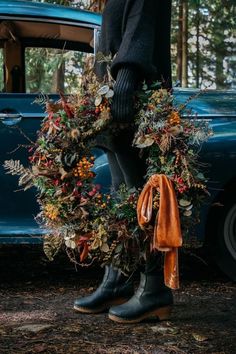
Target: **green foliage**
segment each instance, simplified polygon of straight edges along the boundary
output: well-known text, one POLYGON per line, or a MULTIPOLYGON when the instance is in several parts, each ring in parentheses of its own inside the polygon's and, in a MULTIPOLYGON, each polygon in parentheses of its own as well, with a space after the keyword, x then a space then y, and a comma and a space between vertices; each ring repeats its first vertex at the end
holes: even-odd
POLYGON ((50 93, 54 93, 59 90, 65 93, 76 93, 78 89, 80 82, 84 60, 87 56, 86 53, 49 48, 26 48, 25 52, 26 74, 26 91, 32 93, 37 92, 50 93))
POLYGON ((134 188, 132 189, 127 189, 126 185, 121 185, 117 193, 115 192, 113 193, 111 203, 111 208, 110 212, 119 219, 126 219, 131 221, 135 221, 136 219, 136 209, 135 207, 139 192, 134 188))
MULTIPOLYGON (((198 87, 202 88, 207 87, 221 89, 235 88, 236 84, 235 80, 236 60, 235 37, 236 15, 236 5, 235 0, 188 0, 188 13, 187 70, 188 74, 187 87, 198 87)), ((28 92, 55 92, 59 89, 66 93, 74 93, 78 84, 78 73, 66 71, 65 64, 68 59, 67 55, 72 55, 59 52, 55 53, 55 49, 51 54, 49 49, 40 48, 35 51, 32 48, 27 55, 28 62, 27 71, 27 88, 28 92), (55 72, 64 73, 64 76, 58 85, 55 84, 55 72)), ((179 29, 179 7, 184 0, 173 0, 172 13, 172 33, 171 37, 172 45, 172 60, 173 82, 179 79, 177 72, 177 66, 180 54, 177 50, 177 46, 179 29)), ((85 0, 36 0, 43 2, 81 8, 88 6, 89 1, 85 0)), ((73 53, 73 62, 75 67, 81 67, 82 60, 81 53, 73 53)), ((2 74, 0 71, 0 81, 2 74)))
MULTIPOLYGON (((188 68, 188 87, 198 87, 202 88, 208 86, 212 88, 223 89, 235 88, 236 82, 235 83, 236 51, 235 47, 236 9, 236 4, 235 0, 188 0, 188 56, 187 60, 188 68)), ((173 0, 172 27, 172 52, 173 74, 174 80, 177 79, 177 62, 178 60, 177 45, 179 26, 179 6, 184 0, 173 0)))
POLYGON ((41 2, 54 4, 68 6, 73 6, 80 7, 84 5, 84 1, 82 0, 81 1, 77 0, 30 0, 33 2, 41 2))

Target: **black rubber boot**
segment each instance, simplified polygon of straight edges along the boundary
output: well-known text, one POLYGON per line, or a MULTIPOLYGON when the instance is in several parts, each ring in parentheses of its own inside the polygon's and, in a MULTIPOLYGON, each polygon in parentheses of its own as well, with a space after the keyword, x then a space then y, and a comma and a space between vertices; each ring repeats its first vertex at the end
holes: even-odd
POLYGON ((88 296, 81 298, 75 300, 74 305, 74 309, 79 312, 84 313, 100 313, 105 311, 109 309, 112 305, 116 305, 121 304, 125 302, 133 295, 134 291, 132 282, 128 281, 126 277, 123 275, 119 269, 116 269, 111 266, 105 266, 105 273, 102 282, 95 292, 88 296))
POLYGON ((138 289, 130 300, 122 305, 109 308, 109 318, 115 322, 124 323, 137 323, 154 316, 161 320, 167 320, 170 316, 171 310, 173 303, 173 297, 171 289, 170 289, 164 285, 162 275, 156 274, 149 274, 141 273, 140 283, 138 289))

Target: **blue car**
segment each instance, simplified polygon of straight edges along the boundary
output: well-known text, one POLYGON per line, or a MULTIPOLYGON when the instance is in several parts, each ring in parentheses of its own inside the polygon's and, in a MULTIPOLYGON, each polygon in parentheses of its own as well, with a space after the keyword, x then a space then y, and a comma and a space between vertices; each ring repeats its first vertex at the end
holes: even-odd
MULTIPOLYGON (((26 145, 27 141, 24 134, 30 139, 34 141, 42 119, 45 115, 43 103, 44 95, 52 99, 58 99, 57 91, 61 90, 67 94, 74 93, 80 82, 84 59, 89 56, 93 58, 102 17, 98 14, 61 6, 24 1, 0 1, 0 158, 0 243, 4 244, 37 243, 41 242, 42 231, 35 222, 34 217, 38 211, 35 195, 35 190, 19 191, 17 178, 6 174, 2 166, 6 159, 21 160, 26 166, 28 162, 28 151, 20 146, 26 145)), ((209 91, 190 101, 188 107, 198 114, 199 119, 208 119, 214 134, 204 146, 201 152, 201 160, 209 164, 208 172, 210 197, 201 214, 201 222, 196 231, 198 239, 208 245, 221 269, 232 279, 236 281, 236 103, 236 91, 209 91)), ((110 175, 106 156, 102 150, 96 149, 95 171, 97 175, 97 181, 105 188, 110 185, 110 175)), ((184 102, 198 91, 190 89, 174 89, 176 102, 184 102)))

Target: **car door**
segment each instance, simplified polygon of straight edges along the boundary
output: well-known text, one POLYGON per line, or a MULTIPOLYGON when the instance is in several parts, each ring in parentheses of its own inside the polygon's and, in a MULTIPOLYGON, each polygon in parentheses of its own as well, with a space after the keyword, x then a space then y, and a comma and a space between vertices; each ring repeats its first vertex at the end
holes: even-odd
MULTIPOLYGON (((0 86, 1 90, 0 97, 0 243, 40 242, 40 234, 45 231, 40 229, 34 219, 38 211, 38 207, 36 199, 36 190, 32 189, 25 191, 20 190, 17 176, 6 174, 2 164, 7 160, 19 160, 24 166, 28 165, 29 146, 36 138, 36 133, 40 126, 41 120, 45 115, 42 96, 55 100, 59 98, 58 89, 67 94, 75 94, 78 89, 83 71, 83 64, 86 57, 93 54, 93 49, 90 44, 91 40, 95 38, 94 31, 98 26, 89 23, 89 15, 81 12, 82 20, 86 16, 86 21, 78 20, 80 12, 70 9, 70 19, 64 19, 63 15, 66 11, 55 14, 55 18, 43 19, 43 4, 38 4, 37 12, 42 10, 40 20, 30 16, 28 11, 26 18, 12 18, 11 28, 16 28, 18 36, 17 43, 2 35, 0 53, 1 67, 5 69, 0 72, 0 86)), ((105 178, 109 179, 106 157, 101 151, 96 150, 97 158, 94 169, 100 174, 99 184, 105 178)), ((8 16, 8 27, 10 21, 8 16)), ((37 4, 32 4, 34 8, 37 4)))

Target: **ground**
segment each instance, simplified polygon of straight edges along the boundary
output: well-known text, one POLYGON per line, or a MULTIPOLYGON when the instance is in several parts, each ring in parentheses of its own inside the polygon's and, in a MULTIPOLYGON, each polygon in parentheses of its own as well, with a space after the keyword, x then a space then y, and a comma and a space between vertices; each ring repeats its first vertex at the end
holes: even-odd
POLYGON ((123 325, 114 323, 107 318, 107 314, 89 315, 81 315, 73 311, 73 300, 94 290, 102 277, 102 273, 99 268, 75 270, 74 266, 64 257, 60 255, 53 264, 47 262, 41 250, 30 247, 2 247, 0 249, 0 275, 1 279, 0 296, 0 354, 11 354, 29 353, 63 354, 102 353, 111 354, 115 353, 134 354, 162 354, 167 353, 186 354, 236 354, 236 310, 235 306, 236 290, 236 285, 229 280, 212 266, 204 263, 202 259, 192 255, 187 254, 180 255, 183 261, 181 269, 181 289, 174 292, 175 304, 171 319, 166 322, 147 321, 143 323, 131 325, 123 325))

